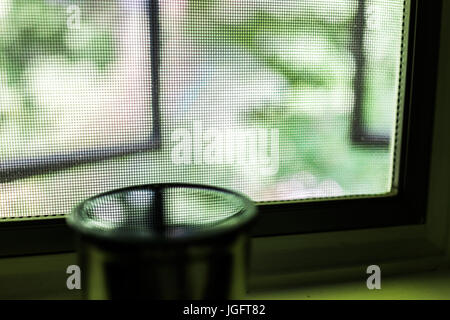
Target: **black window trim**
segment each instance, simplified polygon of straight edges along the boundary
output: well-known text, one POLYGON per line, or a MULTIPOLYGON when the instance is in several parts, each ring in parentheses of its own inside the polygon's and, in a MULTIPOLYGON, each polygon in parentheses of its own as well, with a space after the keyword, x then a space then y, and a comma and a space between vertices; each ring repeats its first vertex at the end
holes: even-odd
MULTIPOLYGON (((426 224, 426 212, 434 109, 437 80, 438 58, 440 35, 442 1, 411 0, 408 58, 406 81, 405 105, 403 119, 398 188, 396 193, 383 196, 336 199, 320 201, 309 200, 297 202, 281 202, 276 204, 262 203, 258 205, 260 213, 258 221, 252 233, 255 237, 376 228, 381 227, 426 224)), ((9 219, 0 223, 0 241, 7 244, 0 248, 0 256, 10 256, 22 254, 36 254, 74 251, 73 233, 66 226, 64 216, 31 219, 27 218, 9 219)))

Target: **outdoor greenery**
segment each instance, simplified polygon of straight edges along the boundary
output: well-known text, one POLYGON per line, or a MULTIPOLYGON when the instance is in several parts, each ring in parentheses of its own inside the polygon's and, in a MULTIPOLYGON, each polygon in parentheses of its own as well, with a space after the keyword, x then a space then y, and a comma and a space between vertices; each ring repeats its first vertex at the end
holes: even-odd
POLYGON ((8 147, 0 148, 0 155, 5 158, 17 157, 17 153, 22 154, 26 153, 27 144, 33 143, 32 136, 47 130, 50 125, 43 116, 53 106, 47 105, 38 105, 39 93, 33 91, 32 85, 34 68, 39 68, 42 64, 53 65, 60 63, 60 68, 83 61, 92 63, 98 71, 104 71, 114 59, 115 53, 114 41, 111 31, 101 29, 90 26, 89 21, 84 21, 86 27, 78 30, 68 28, 67 21, 66 4, 62 3, 58 4, 45 0, 8 0, 2 4, 4 10, 8 9, 8 14, 0 18, 0 90, 2 102, 0 108, 0 130, 8 140, 2 144, 8 147), (17 140, 11 146, 9 139, 17 140))
MULTIPOLYGON (((331 180, 337 182, 343 194, 374 193, 388 192, 391 188, 392 148, 374 148, 369 145, 357 146, 350 141, 353 94, 357 89, 353 81, 355 76, 354 33, 364 31, 356 29, 358 25, 357 7, 362 1, 288 1, 284 2, 268 1, 238 1, 239 5, 225 1, 206 0, 189 2, 190 24, 186 29, 192 42, 205 51, 220 51, 224 57, 233 49, 241 50, 241 56, 249 55, 262 64, 261 73, 268 71, 285 79, 286 87, 277 103, 266 102, 243 111, 251 123, 280 129, 282 158, 278 179, 282 181, 305 171, 313 174, 320 181, 331 180), (209 45, 213 49, 204 49, 209 45)), ((364 1, 366 8, 365 23, 367 27, 364 46, 360 49, 366 60, 364 94, 364 120, 368 131, 385 134, 391 138, 391 144, 395 144, 394 133, 394 124, 396 117, 403 10, 401 2, 364 1)))

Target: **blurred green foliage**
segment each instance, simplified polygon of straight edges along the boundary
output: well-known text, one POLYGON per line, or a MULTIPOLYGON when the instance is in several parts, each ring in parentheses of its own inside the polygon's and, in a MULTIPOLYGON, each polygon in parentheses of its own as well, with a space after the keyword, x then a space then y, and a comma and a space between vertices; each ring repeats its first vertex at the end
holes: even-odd
POLYGON ((24 74, 36 58, 41 57, 59 55, 70 61, 75 62, 82 60, 92 62, 99 71, 104 71, 114 61, 116 48, 112 33, 108 30, 90 28, 88 32, 84 32, 86 26, 90 21, 83 21, 79 30, 69 30, 67 25, 68 17, 66 10, 67 4, 41 0, 8 0, 10 8, 7 15, 0 25, 0 72, 4 74, 8 85, 20 91, 22 97, 23 111, 28 112, 34 109, 32 99, 27 92, 24 82, 24 74), (68 33, 79 33, 78 38, 81 44, 68 43, 68 33), (83 40, 83 36, 88 37, 83 40))
POLYGON ((11 7, 7 19, 2 25, 0 41, 0 70, 6 73, 7 79, 10 85, 16 84, 22 80, 22 77, 32 58, 39 54, 55 54, 64 53, 65 49, 64 40, 66 29, 66 19, 62 10, 58 6, 52 5, 43 0, 12 0, 11 7))
MULTIPOLYGON (((342 2, 329 2, 323 10, 323 3, 305 2, 304 12, 288 6, 294 3, 288 1, 283 9, 283 3, 275 1, 269 5, 255 5, 246 13, 245 0, 227 9, 231 11, 227 19, 221 0, 189 0, 189 27, 185 29, 187 36, 201 48, 209 45, 225 52, 233 47, 238 48, 258 61, 268 70, 282 77, 289 86, 289 91, 298 95, 313 88, 328 91, 331 96, 335 90, 353 91, 354 64, 351 49, 355 27, 356 2, 347 1, 348 7, 341 6, 342 2), (311 53, 312 58, 302 62, 295 61, 295 53, 289 45, 294 44, 296 39, 306 35, 310 39, 303 42, 305 46, 294 49, 311 53), (330 57, 314 64, 310 63, 320 54, 330 57), (285 39, 280 48, 272 47, 273 41, 285 39), (315 39, 325 39, 327 47, 323 47, 315 39), (286 10, 280 14, 279 9, 286 10)), ((350 139, 351 114, 336 112, 325 104, 323 112, 313 111, 315 103, 309 108, 295 109, 295 103, 285 100, 286 104, 253 106, 243 112, 250 123, 265 127, 279 128, 281 157, 277 180, 283 180, 302 172, 311 172, 321 181, 329 179, 337 182, 346 193, 377 193, 390 191, 391 179, 391 150, 381 148, 366 148, 353 145, 350 139)), ((366 52, 368 60, 373 63, 366 68, 369 86, 365 100, 368 125, 381 123, 385 127, 396 114, 396 99, 389 101, 390 97, 395 96, 396 66, 398 52, 394 42, 396 35, 400 39, 398 30, 392 29, 390 35, 393 39, 393 45, 380 47, 389 54, 381 63, 370 60, 370 52, 366 52), (384 108, 382 112, 371 110, 381 104, 384 108), (379 79, 370 75, 378 73, 385 74, 379 79)), ((394 25, 399 12, 394 8, 384 8, 386 4, 373 2, 370 10, 385 10, 384 17, 394 25)), ((381 30, 371 34, 373 45, 377 45, 378 37, 385 37, 381 30)), ((308 104, 304 99, 297 104, 308 104)), ((349 106, 341 105, 341 110, 349 106)))

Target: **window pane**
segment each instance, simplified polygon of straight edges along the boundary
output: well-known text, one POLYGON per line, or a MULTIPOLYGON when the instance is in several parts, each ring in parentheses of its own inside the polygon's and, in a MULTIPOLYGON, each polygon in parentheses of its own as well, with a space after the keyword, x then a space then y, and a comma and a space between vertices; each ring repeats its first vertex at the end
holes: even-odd
MULTIPOLYGON (((380 195, 394 193, 395 153, 398 143, 397 122, 401 115, 406 39, 403 28, 407 21, 408 3, 401 0, 160 0, 160 84, 161 144, 157 149, 0 184, 0 216, 66 214, 74 204, 86 197, 106 190, 138 184, 170 181, 202 183, 232 188, 247 194, 256 201, 278 201, 365 195, 380 195)), ((46 155, 83 148, 102 148, 114 145, 132 144, 151 136, 150 78, 148 16, 145 12, 146 0, 79 1, 80 27, 72 29, 67 24, 73 16, 69 15, 64 1, 37 0, 33 1, 3 0, 0 6, 0 33, 13 43, 0 42, 0 98, 3 102, 0 111, 1 162, 13 158, 29 158, 36 152, 46 155), (24 25, 31 25, 35 31, 30 33, 24 25)))

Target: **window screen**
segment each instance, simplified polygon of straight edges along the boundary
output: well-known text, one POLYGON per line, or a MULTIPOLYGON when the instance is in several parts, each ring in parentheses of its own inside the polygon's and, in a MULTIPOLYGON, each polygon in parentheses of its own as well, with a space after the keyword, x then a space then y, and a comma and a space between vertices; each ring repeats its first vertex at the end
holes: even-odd
POLYGON ((180 182, 199 183, 231 188, 245 193, 258 202, 393 194, 396 188, 397 150, 400 144, 399 128, 402 112, 409 3, 401 0, 163 0, 151 3, 146 0, 2 0, 0 4, 0 176, 0 218, 67 214, 75 204, 89 196, 112 189, 139 184, 162 182, 180 182), (152 38, 152 30, 157 30, 158 38, 152 38))

